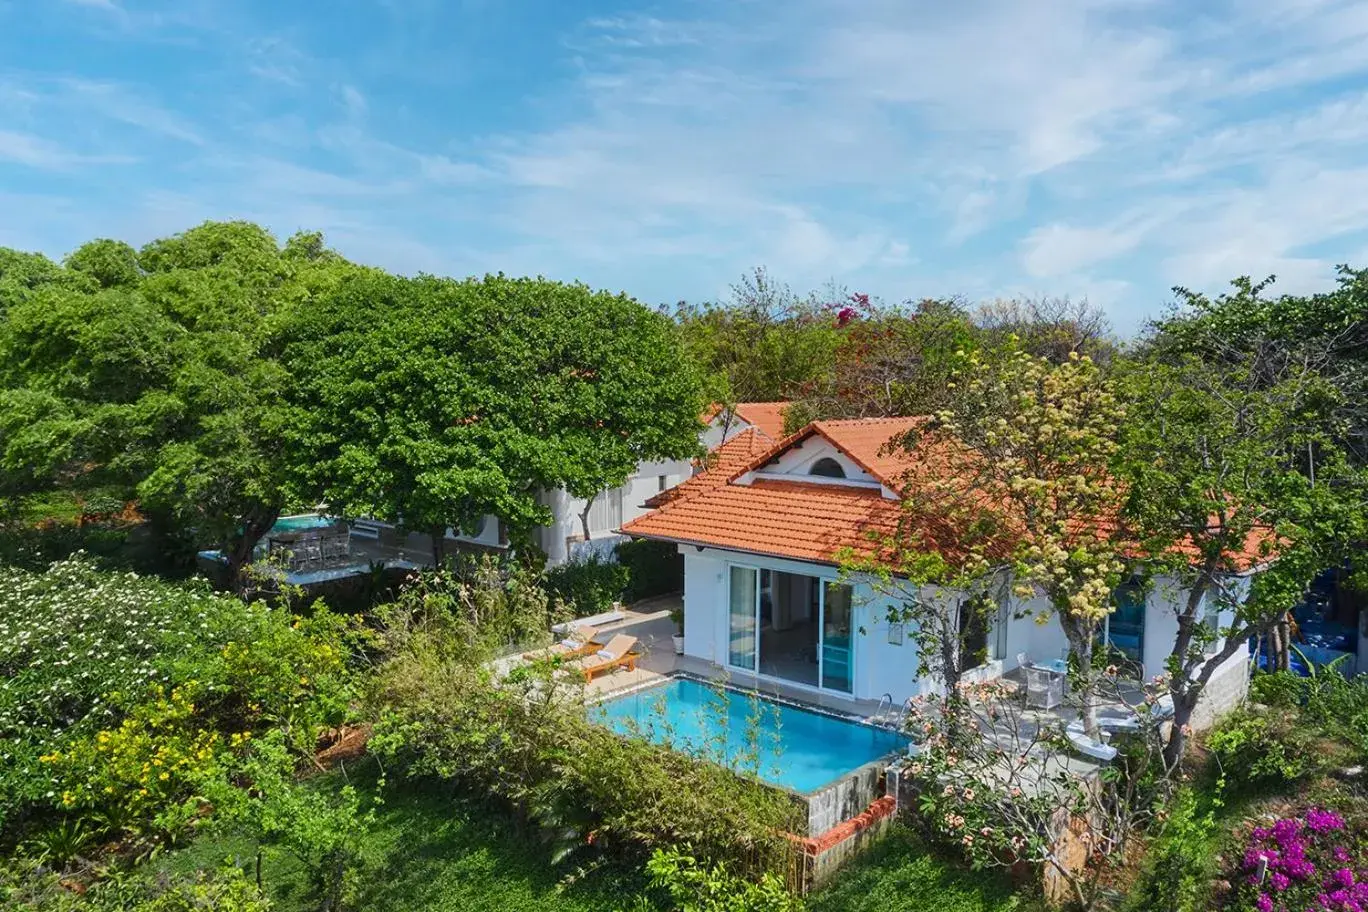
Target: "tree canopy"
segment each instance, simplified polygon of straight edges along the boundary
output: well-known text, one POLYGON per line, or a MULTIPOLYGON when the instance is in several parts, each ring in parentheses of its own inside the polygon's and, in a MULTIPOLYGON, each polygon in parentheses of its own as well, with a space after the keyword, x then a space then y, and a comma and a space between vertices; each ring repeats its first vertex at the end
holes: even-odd
POLYGON ((334 255, 299 256, 297 245, 281 248, 267 231, 247 222, 207 223, 176 236, 152 242, 136 253, 124 243, 100 239, 78 248, 56 272, 31 259, 9 258, 25 264, 27 293, 12 296, 0 336, 0 462, 11 487, 112 485, 125 491, 158 526, 205 543, 224 544, 233 569, 243 562, 283 506, 281 449, 278 443, 281 393, 289 378, 271 354, 275 325, 286 309, 336 285, 357 269, 334 255))
POLYGON ((517 536, 551 519, 539 493, 560 486, 583 498, 624 482, 640 461, 691 455, 697 447, 702 399, 698 378, 684 358, 668 320, 628 298, 548 280, 488 276, 478 281, 372 276, 298 311, 286 335, 285 362, 296 383, 286 434, 301 489, 353 515, 371 515, 432 534, 440 555, 442 533, 449 527, 472 532, 485 514, 499 516, 517 536))

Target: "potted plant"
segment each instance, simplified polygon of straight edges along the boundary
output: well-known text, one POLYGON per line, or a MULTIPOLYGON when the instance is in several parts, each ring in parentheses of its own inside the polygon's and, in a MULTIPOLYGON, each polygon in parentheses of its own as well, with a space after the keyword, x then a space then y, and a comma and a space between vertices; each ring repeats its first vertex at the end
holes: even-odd
POLYGON ((674 623, 676 631, 672 637, 675 652, 676 656, 684 654, 684 637, 683 633, 684 615, 683 607, 671 609, 670 614, 671 619, 674 623))

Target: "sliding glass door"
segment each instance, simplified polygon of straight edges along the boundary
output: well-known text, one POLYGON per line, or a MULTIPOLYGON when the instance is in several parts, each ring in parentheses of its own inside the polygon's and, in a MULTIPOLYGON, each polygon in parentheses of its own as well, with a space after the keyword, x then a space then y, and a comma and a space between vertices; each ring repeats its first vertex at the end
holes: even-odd
POLYGON ((731 666, 753 671, 756 667, 758 624, 757 618, 758 602, 758 569, 733 565, 730 570, 728 661, 731 666))
POLYGON ((822 609, 821 687, 846 693, 852 692, 852 592, 850 586, 827 581, 824 585, 822 609))
POLYGON ((848 694, 853 693, 853 601, 851 587, 814 576, 735 565, 728 567, 727 664, 731 667, 806 687, 848 694))

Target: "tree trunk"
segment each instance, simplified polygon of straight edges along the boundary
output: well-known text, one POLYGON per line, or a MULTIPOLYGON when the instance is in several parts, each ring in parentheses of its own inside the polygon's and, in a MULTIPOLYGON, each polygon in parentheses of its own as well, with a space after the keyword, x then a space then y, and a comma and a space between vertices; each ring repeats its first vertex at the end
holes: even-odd
POLYGON ((1163 758, 1166 769, 1175 770, 1185 752, 1189 726, 1201 693, 1200 688, 1192 688, 1183 693, 1172 695, 1174 710, 1172 726, 1168 740, 1163 749, 1163 758))
POLYGON ((1098 720, 1099 709, 1095 673, 1092 665, 1094 644, 1095 624, 1080 621, 1064 612, 1057 612, 1073 655, 1078 664, 1079 702, 1080 720, 1086 735, 1094 740, 1099 740, 1100 730, 1098 720))
POLYGON ((590 540, 591 536, 589 518, 593 503, 597 495, 586 498, 585 505, 579 516, 581 523, 584 539, 586 542, 590 540))
POLYGON ((244 582, 241 578, 243 571, 250 561, 256 546, 274 525, 279 516, 280 509, 277 505, 255 509, 241 519, 241 532, 231 540, 225 554, 229 585, 239 590, 244 582))
POLYGON ((942 673, 947 697, 953 697, 962 677, 961 648, 958 617, 951 613, 946 629, 941 637, 941 651, 942 673))
POLYGON ((1291 669, 1291 628, 1284 614, 1274 626, 1274 642, 1276 649, 1276 668, 1280 671, 1286 671, 1291 669))
POLYGON ((442 528, 429 531, 434 567, 439 570, 444 568, 446 561, 446 526, 442 528))

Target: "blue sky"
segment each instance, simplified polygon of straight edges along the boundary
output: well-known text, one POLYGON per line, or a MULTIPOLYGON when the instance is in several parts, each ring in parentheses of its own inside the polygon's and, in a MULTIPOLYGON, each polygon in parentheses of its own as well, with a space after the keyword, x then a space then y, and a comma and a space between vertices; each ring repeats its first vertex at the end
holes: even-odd
POLYGON ((1174 284, 1217 291, 1235 274, 1276 275, 1288 292, 1329 287, 1336 262, 1368 265, 1368 5, 1356 0, 794 0, 681 0, 653 5, 557 0, 335 0, 331 4, 249 0, 0 0, 0 244, 62 255, 93 235, 144 241, 211 218, 253 218, 281 235, 318 228, 348 257, 408 273, 538 273, 626 291, 650 303, 717 298, 753 264, 804 290, 834 281, 890 300, 956 294, 975 300, 1026 293, 1088 297, 1127 332, 1164 308, 1174 284))

